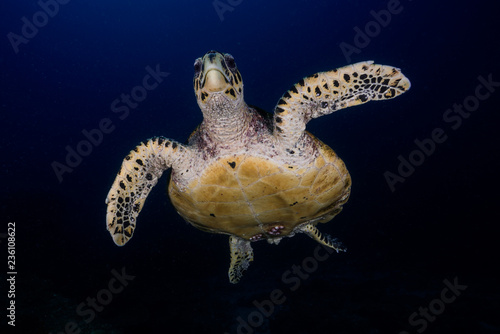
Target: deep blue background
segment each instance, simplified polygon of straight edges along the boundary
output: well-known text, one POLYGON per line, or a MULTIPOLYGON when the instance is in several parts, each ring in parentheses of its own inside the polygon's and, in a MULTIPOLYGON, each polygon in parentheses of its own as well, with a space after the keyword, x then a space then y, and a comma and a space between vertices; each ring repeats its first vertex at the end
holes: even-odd
MULTIPOLYGON (((193 61, 211 49, 232 53, 244 78, 246 102, 271 111, 282 93, 302 77, 349 64, 338 45, 343 42, 353 44, 355 26, 363 29, 373 18, 369 11, 386 9, 388 1, 242 1, 220 19, 211 1, 70 1, 15 54, 7 35, 11 32, 21 35, 22 17, 32 18, 41 8, 36 1, 7 1, 0 3, 1 211, 3 234, 10 220, 17 225, 17 333, 63 332, 66 322, 75 321, 84 334, 100 329, 107 333, 237 333, 239 316, 245 319, 256 310, 251 302, 267 299, 274 288, 284 290, 286 298, 254 333, 396 333, 423 329, 408 322, 408 317, 440 296, 446 278, 469 287, 429 325, 425 333, 500 333, 500 279, 494 272, 498 265, 498 170, 499 166, 498 133, 500 87, 455 131, 442 118, 445 111, 474 93, 480 75, 500 82, 497 9, 492 1, 444 1, 432 4, 422 1, 400 1, 403 8, 350 62, 372 60, 401 68, 413 83, 410 91, 397 99, 344 110, 308 124, 308 129, 332 147, 345 162, 353 178, 352 194, 342 213, 320 229, 342 239, 349 252, 327 258, 295 292, 280 279, 285 272, 312 254, 317 244, 301 234, 276 246, 262 242, 254 244, 255 259, 239 285, 230 285, 226 276, 229 263, 227 236, 205 234, 184 223, 172 207, 165 192, 167 177, 163 178, 148 198, 133 240, 123 248, 116 247, 105 228, 105 198, 124 156, 140 141, 160 134, 183 142, 202 119, 192 89, 193 61), (384 178, 384 171, 397 172, 399 154, 407 157, 416 147, 413 140, 428 138, 435 127, 444 129, 449 138, 392 193, 384 178), (50 164, 65 161, 67 145, 75 148, 84 137, 81 131, 96 128, 102 118, 110 118, 115 127, 88 156, 59 182, 50 164), (74 312, 79 304, 108 286, 112 269, 123 269, 136 277, 90 324, 74 312), (157 66, 170 75, 121 121, 111 109, 111 102, 142 82, 147 66, 157 66)), ((6 257, 6 239, 1 239, 2 258, 6 257)))

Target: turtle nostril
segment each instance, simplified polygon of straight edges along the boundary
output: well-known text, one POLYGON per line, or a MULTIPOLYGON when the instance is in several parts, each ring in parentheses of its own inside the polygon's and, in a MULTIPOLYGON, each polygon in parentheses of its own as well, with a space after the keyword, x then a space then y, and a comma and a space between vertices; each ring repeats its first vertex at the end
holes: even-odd
POLYGON ((208 58, 210 62, 210 63, 214 63, 214 60, 216 56, 216 53, 215 52, 211 52, 208 54, 208 58))

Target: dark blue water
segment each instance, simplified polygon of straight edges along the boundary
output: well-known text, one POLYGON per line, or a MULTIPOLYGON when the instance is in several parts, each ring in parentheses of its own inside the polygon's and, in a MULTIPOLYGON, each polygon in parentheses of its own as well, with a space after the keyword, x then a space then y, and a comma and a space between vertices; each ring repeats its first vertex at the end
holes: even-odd
POLYGON ((1 296, 4 310, 15 302, 15 321, 2 314, 2 328, 14 333, 91 333, 95 334, 172 333, 500 333, 500 282, 498 274, 498 200, 500 75, 497 12, 491 2, 355 1, 148 1, 45 1, 2 2, 0 9, 1 196, 1 296), (166 194, 167 176, 163 177, 147 199, 133 240, 123 248, 116 247, 105 228, 105 198, 124 156, 143 139, 161 135, 183 142, 202 119, 192 88, 193 61, 211 49, 232 53, 244 78, 246 102, 272 112, 280 96, 301 77, 364 60, 400 67, 413 84, 410 91, 396 99, 347 109, 308 123, 308 129, 333 148, 348 166, 353 182, 352 194, 342 213, 320 229, 342 240, 349 252, 329 255, 303 234, 282 241, 278 246, 254 242, 255 260, 238 285, 228 283, 229 248, 226 236, 204 233, 188 225, 177 215, 166 194), (15 276, 7 268, 8 222, 15 222, 15 276), (138 101, 124 102, 123 96, 134 93, 138 101), (146 84, 155 87, 145 91, 143 79, 156 72, 146 84))

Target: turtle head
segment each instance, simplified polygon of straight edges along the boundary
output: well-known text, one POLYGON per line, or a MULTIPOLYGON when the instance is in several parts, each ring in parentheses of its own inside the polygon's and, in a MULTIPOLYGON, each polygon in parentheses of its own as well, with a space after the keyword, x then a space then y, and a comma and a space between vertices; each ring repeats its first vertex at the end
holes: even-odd
POLYGON ((225 54, 215 51, 209 51, 201 58, 196 59, 194 66, 194 88, 198 103, 203 112, 208 109, 214 110, 223 107, 227 110, 234 110, 240 106, 243 101, 243 84, 241 75, 238 70, 233 57, 229 54, 225 54))

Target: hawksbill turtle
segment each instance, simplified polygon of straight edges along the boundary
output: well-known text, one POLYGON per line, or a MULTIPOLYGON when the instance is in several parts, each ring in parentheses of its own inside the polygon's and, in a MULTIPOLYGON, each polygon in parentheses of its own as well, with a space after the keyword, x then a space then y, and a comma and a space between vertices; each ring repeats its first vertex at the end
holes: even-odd
POLYGON ((141 143, 126 156, 107 197, 107 228, 116 244, 122 246, 130 240, 135 230, 138 216, 150 191, 157 183, 163 172, 172 168, 168 191, 173 206, 186 221, 202 231, 229 235, 231 261, 228 275, 230 282, 237 283, 253 258, 251 242, 263 240, 276 244, 284 237, 291 237, 298 233, 304 233, 323 245, 339 251, 345 250, 340 241, 318 231, 316 224, 328 222, 341 211, 350 194, 351 179, 344 163, 331 148, 304 129, 309 121, 347 107, 358 105, 371 101, 392 99, 410 89, 410 81, 395 67, 375 64, 371 61, 361 62, 325 72, 320 72, 300 80, 279 99, 273 115, 245 103, 242 77, 232 56, 226 53, 210 51, 194 62, 194 89, 198 104, 203 114, 203 121, 191 135, 186 145, 164 137, 155 137, 141 143))

